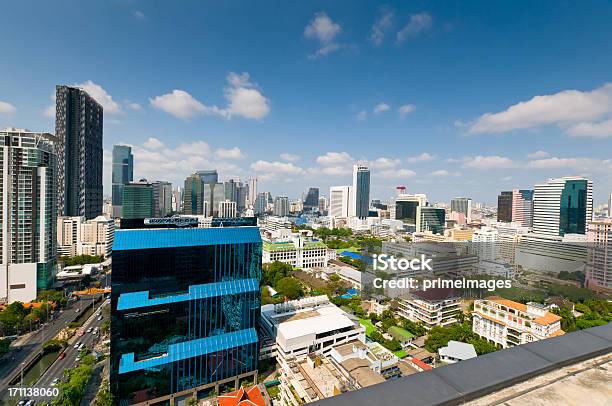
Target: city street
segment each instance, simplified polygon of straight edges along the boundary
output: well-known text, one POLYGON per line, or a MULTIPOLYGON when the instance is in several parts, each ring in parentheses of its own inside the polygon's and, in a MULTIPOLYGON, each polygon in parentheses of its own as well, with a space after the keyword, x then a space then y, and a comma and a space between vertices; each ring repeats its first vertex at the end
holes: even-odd
POLYGON ((0 398, 4 398, 11 379, 22 364, 26 365, 34 359, 41 350, 44 343, 54 337, 71 322, 77 319, 85 309, 87 305, 91 306, 92 298, 97 298, 101 295, 92 295, 88 296, 84 296, 78 301, 69 303, 62 313, 56 312, 55 317, 39 330, 33 332, 23 339, 22 342, 3 357, 0 363, 0 398), (80 309, 78 313, 75 309, 80 309))

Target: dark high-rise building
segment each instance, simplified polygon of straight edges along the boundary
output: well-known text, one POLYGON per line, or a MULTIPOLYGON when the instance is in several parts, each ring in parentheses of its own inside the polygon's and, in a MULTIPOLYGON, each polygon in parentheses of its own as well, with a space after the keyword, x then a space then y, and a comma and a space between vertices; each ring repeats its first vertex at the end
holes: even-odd
POLYGON ((118 145, 113 145, 112 168, 112 213, 113 217, 120 217, 121 213, 123 186, 133 181, 133 157, 130 146, 118 145))
POLYGON ((502 191, 500 195, 498 195, 497 216, 497 222, 505 222, 507 223, 512 222, 512 215, 513 211, 512 207, 513 197, 513 191, 502 191))
POLYGON ((123 405, 151 401, 163 404, 171 403, 174 393, 206 395, 214 390, 218 393, 228 387, 239 387, 242 380, 256 382, 259 348, 257 329, 260 311, 260 290, 262 243, 257 227, 225 227, 221 228, 157 229, 117 230, 113 250, 113 275, 111 301, 111 341, 110 384, 117 403, 123 405))
POLYGON ((58 85, 56 89, 56 135, 59 139, 58 148, 58 214, 65 216, 83 216, 87 219, 92 219, 102 213, 103 197, 103 107, 82 89, 68 86, 58 85))
POLYGON ((308 192, 304 201, 304 205, 303 205, 305 210, 310 209, 317 209, 319 204, 319 188, 309 188, 308 192))
POLYGON ((236 202, 237 204, 237 211, 239 212, 243 212, 246 208, 246 203, 248 199, 249 193, 249 187, 248 183, 238 182, 237 186, 237 190, 236 194, 237 198, 236 202))
POLYGON ((142 179, 140 182, 135 182, 124 185, 122 197, 123 201, 121 218, 126 219, 141 219, 154 217, 153 186, 142 179))
POLYGON ((360 165, 354 165, 353 170, 353 184, 352 191, 353 197, 351 215, 363 219, 367 218, 369 213, 370 191, 370 171, 366 166, 360 165))
POLYGON ((206 184, 206 183, 210 184, 211 183, 218 183, 218 173, 216 169, 214 170, 203 170, 197 171, 197 173, 201 178, 202 182, 206 184))
POLYGON ((224 193, 225 199, 230 201, 233 202, 237 202, 237 185, 239 184, 232 179, 230 179, 224 183, 224 193))
POLYGON ((434 234, 438 234, 443 235, 445 226, 445 208, 438 208, 430 206, 417 206, 417 219, 416 232, 422 232, 429 231, 434 234))
POLYGON ((197 173, 195 173, 186 178, 184 186, 183 199, 183 213, 193 215, 205 215, 204 210, 203 189, 204 185, 201 176, 197 173))
POLYGON ((162 181, 156 181, 152 183, 153 193, 153 216, 158 218, 168 216, 172 211, 172 185, 170 182, 162 181))

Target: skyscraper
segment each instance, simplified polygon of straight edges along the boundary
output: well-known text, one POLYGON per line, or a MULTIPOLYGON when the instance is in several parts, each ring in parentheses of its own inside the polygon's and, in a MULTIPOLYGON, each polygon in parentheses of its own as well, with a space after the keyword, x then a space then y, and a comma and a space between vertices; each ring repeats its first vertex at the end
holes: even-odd
POLYGON ((153 189, 153 217, 164 217, 169 215, 173 211, 172 206, 172 200, 173 196, 172 185, 170 182, 162 181, 156 181, 151 184, 153 189))
POLYGON ((588 288, 610 294, 612 293, 612 219, 603 219, 587 223, 587 258, 585 270, 586 278, 585 283, 588 288))
POLYGON ((113 217, 120 217, 121 213, 123 186, 124 185, 133 181, 133 157, 130 146, 118 145, 113 145, 112 168, 112 213, 113 217))
POLYGON ((254 205, 258 195, 258 191, 257 186, 258 182, 257 178, 253 178, 249 180, 248 185, 248 200, 250 205, 254 205))
POLYGON ((58 161, 58 201, 57 205, 58 213, 63 216, 83 216, 87 219, 92 219, 102 213, 103 197, 103 107, 82 89, 59 85, 56 88, 56 135, 59 140, 57 149, 58 161))
POLYGON ((445 220, 445 208, 438 208, 430 206, 417 206, 416 211, 417 218, 416 231, 421 232, 429 231, 434 234, 444 234, 445 220))
POLYGON ((141 219, 154 217, 153 186, 144 179, 138 182, 134 182, 124 185, 123 190, 122 219, 141 219))
POLYGON ((249 186, 247 183, 239 182, 237 184, 236 198, 237 197, 236 204, 237 202, 237 210, 238 212, 242 212, 246 209, 247 201, 249 193, 249 186))
POLYGON ((257 370, 259 351, 258 322, 260 310, 260 290, 262 245, 258 227, 224 227, 220 228, 159 229, 120 230, 116 232, 113 253, 113 272, 111 302, 111 329, 110 386, 118 405, 125 405, 149 401, 153 404, 166 404, 174 394, 208 394, 222 385, 239 387, 242 379, 257 383, 257 370))
POLYGON ((236 217, 237 213, 236 206, 236 202, 230 201, 231 200, 226 200, 219 203, 218 212, 218 217, 223 218, 232 218, 236 217))
POLYGON ((352 210, 351 215, 363 219, 368 218, 370 197, 370 170, 364 165, 357 164, 353 166, 353 180, 352 191, 353 195, 352 202, 352 210))
POLYGON ((338 218, 339 217, 346 218, 350 216, 352 194, 351 191, 351 186, 332 186, 330 189, 329 216, 338 218))
POLYGON ((533 223, 533 190, 522 190, 514 189, 512 192, 512 221, 518 223, 524 227, 531 227, 533 223))
POLYGON ((612 192, 609 196, 608 203, 608 217, 612 218, 612 192))
POLYGON ((426 206, 427 202, 427 198, 425 194, 411 194, 401 193, 389 204, 390 219, 395 220, 400 220, 409 225, 416 226, 418 218, 417 215, 417 207, 422 206, 426 206))
POLYGON ((206 204, 207 209, 204 214, 208 216, 218 216, 218 211, 219 203, 225 200, 225 191, 223 183, 218 182, 216 183, 204 183, 203 192, 203 200, 206 204))
POLYGON ((266 212, 267 206, 267 197, 266 193, 262 192, 263 193, 258 193, 254 203, 254 213, 257 214, 261 214, 266 212))
POLYGON ((203 191, 204 185, 201 177, 198 173, 194 173, 186 178, 184 185, 183 200, 183 214, 192 215, 204 215, 204 200, 203 191))
POLYGON ((53 135, 10 128, 0 131, 0 179, 2 204, 0 213, 2 250, 0 256, 0 301, 12 302, 17 301, 28 302, 36 298, 38 290, 51 288, 53 269, 56 265, 57 246, 56 237, 57 215, 57 157, 55 151, 57 140, 53 135))
POLYGON ((218 174, 217 170, 201 170, 196 173, 200 176, 203 183, 218 183, 218 174))
POLYGON ((497 221, 507 223, 512 222, 512 217, 513 209, 512 205, 513 201, 513 191, 503 191, 498 195, 497 214, 497 221))
POLYGON ((463 213, 466 218, 466 222, 470 223, 471 221, 472 202, 471 198, 459 197, 451 199, 451 211, 457 212, 459 213, 463 213))
POLYGON ((309 188, 307 195, 304 201, 304 210, 307 210, 318 209, 319 203, 319 188, 309 188))
POLYGON ((592 220, 593 205, 592 192, 592 182, 584 177, 563 177, 548 180, 547 182, 535 185, 533 197, 533 232, 553 236, 563 236, 567 234, 586 234, 586 223, 592 220))
POLYGON ((289 200, 287 196, 276 196, 274 200, 274 204, 273 213, 276 217, 277 216, 283 217, 288 215, 289 213, 289 200))
POLYGON ((237 200, 237 183, 232 179, 229 180, 225 182, 224 183, 224 189, 225 199, 234 202, 238 201, 237 200))

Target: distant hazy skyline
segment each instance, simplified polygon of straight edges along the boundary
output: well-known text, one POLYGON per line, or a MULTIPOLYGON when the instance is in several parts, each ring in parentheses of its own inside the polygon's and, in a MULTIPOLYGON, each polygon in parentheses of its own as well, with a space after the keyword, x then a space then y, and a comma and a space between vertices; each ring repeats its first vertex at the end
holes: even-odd
POLYGON ((221 179, 258 177, 259 190, 296 197, 316 186, 326 195, 331 185, 349 185, 354 161, 365 162, 372 170, 372 198, 388 199, 397 185, 405 185, 409 193, 426 193, 432 203, 464 195, 493 205, 500 190, 530 187, 551 177, 583 175, 593 180, 595 205, 603 203, 612 191, 612 25, 612 3, 604 1, 575 2, 555 1, 527 2, 468 2, 392 1, 378 4, 349 1, 271 2, 151 2, 143 0, 88 2, 69 0, 53 2, 9 2, 3 6, 3 33, 0 39, 0 125, 54 132, 53 97, 56 84, 81 85, 105 107, 105 195, 110 195, 111 154, 113 143, 133 145, 135 179, 168 180, 178 187, 190 173, 202 169, 218 169, 221 179))

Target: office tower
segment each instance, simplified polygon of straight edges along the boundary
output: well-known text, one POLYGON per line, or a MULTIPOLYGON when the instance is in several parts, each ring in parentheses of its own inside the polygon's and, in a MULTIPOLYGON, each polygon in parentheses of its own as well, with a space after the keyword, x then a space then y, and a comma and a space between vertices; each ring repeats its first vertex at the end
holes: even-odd
POLYGON ((224 183, 224 199, 229 200, 233 202, 237 202, 237 184, 232 178, 224 183))
POLYGON ((585 283, 587 288, 608 294, 612 294, 612 219, 611 218, 588 222, 587 229, 587 258, 585 270, 585 283))
POLYGON ((254 213, 257 214, 261 214, 266 212, 267 210, 267 197, 266 193, 261 192, 263 193, 258 193, 254 203, 254 213))
POLYGON ((173 190, 172 205, 173 212, 178 213, 182 213, 183 205, 183 193, 184 189, 179 186, 173 190))
POLYGON ((609 196, 608 203, 608 217, 612 218, 612 192, 609 196))
POLYGON ((258 195, 258 191, 257 186, 258 186, 258 182, 257 178, 253 178, 249 180, 248 185, 248 200, 250 205, 254 205, 258 195))
POLYGON ((567 234, 586 234, 586 223, 592 220, 593 205, 592 192, 592 182, 584 177, 563 177, 548 180, 547 182, 535 185, 533 197, 533 232, 551 236, 563 236, 567 234))
POLYGON ((166 217, 172 213, 172 185, 170 182, 162 181, 156 181, 152 183, 153 193, 153 217, 166 217))
POLYGON ((237 202, 236 200, 237 206, 237 210, 238 212, 242 212, 246 209, 249 192, 249 187, 248 183, 238 182, 237 187, 237 202))
POLYGON ((289 200, 287 196, 277 196, 274 200, 274 204, 273 213, 276 217, 277 216, 283 217, 288 215, 289 213, 289 200))
POLYGON ((112 217, 121 217, 121 211, 123 188, 124 185, 133 181, 133 157, 130 146, 118 145, 113 145, 112 164, 112 217))
POLYGON ((533 190, 522 190, 514 189, 512 192, 512 221, 518 223, 524 227, 531 227, 533 223, 533 190))
POLYGON ((327 211, 328 209, 328 200, 325 196, 321 196, 319 197, 318 208, 319 212, 323 213, 327 211))
POLYGON ((357 164, 353 166, 353 181, 352 188, 351 215, 358 218, 363 219, 367 218, 369 212, 370 190, 370 171, 366 166, 357 164))
POLYGON ((305 198, 303 206, 304 210, 308 210, 317 209, 319 204, 319 188, 309 188, 306 198, 305 198))
POLYGON ((58 85, 56 89, 56 135, 59 140, 57 148, 58 164, 58 197, 57 209, 60 216, 83 216, 87 219, 92 219, 102 213, 103 195, 103 107, 83 90, 73 87, 58 85))
POLYGON ((175 393, 205 395, 213 391, 222 392, 223 387, 239 387, 243 379, 256 383, 259 351, 258 324, 260 309, 260 289, 262 244, 258 228, 253 226, 179 229, 147 229, 117 230, 115 237, 111 302, 111 328, 110 385, 117 404, 125 405, 150 401, 154 404, 170 401, 175 393))
POLYGON ((154 217, 153 186, 144 179, 138 182, 134 182, 124 185, 123 192, 122 219, 141 219, 154 217))
POLYGON ((434 234, 444 235, 445 219, 445 208, 438 208, 430 206, 422 206, 418 205, 416 209, 417 219, 416 232, 422 232, 429 231, 434 234))
POLYGON ((0 159, 0 179, 2 202, 0 216, 2 227, 0 231, 0 238, 2 245, 0 279, 0 301, 11 303, 15 301, 28 302, 36 298, 38 290, 50 288, 52 284, 52 275, 56 265, 57 187, 57 167, 56 144, 60 141, 51 134, 8 128, 0 132, 0 145, 2 152, 0 159))
POLYGON ((507 223, 512 222, 512 217, 513 209, 512 205, 513 201, 513 191, 502 191, 500 195, 498 195, 497 214, 497 221, 507 223))
POLYGON ((329 216, 332 217, 342 217, 344 218, 349 217, 351 208, 351 201, 352 195, 351 190, 351 186, 332 186, 330 189, 329 216))
POLYGON ((192 215, 204 215, 204 197, 203 193, 204 185, 201 177, 198 173, 194 173, 186 178, 184 186, 183 199, 183 214, 192 215))
POLYGON ((207 210, 203 213, 207 216, 218 216, 218 211, 219 203, 225 200, 225 189, 223 183, 204 183, 203 194, 203 200, 206 204, 207 210))
POLYGON ((451 211, 461 213, 465 216, 467 223, 470 223, 471 221, 472 201, 471 198, 458 197, 451 199, 451 211))
POLYGON ((390 218, 392 220, 400 220, 409 225, 416 225, 417 221, 417 207, 422 206, 426 206, 427 202, 426 194, 407 194, 400 194, 393 200, 392 200, 389 206, 390 218))
POLYGON ((236 202, 230 201, 231 200, 226 200, 219 203, 218 212, 218 217, 223 218, 232 218, 236 217, 237 213, 237 208, 236 210, 237 205, 236 202))

